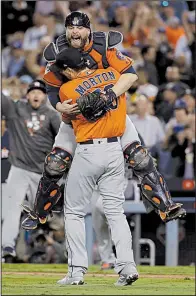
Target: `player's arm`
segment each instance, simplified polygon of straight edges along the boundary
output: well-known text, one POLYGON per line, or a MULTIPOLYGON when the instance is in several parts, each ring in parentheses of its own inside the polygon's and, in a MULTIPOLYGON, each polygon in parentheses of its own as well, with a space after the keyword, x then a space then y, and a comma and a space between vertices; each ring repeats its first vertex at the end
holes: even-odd
MULTIPOLYGON (((66 105, 69 105, 67 106, 71 107, 71 105, 67 104, 72 101, 73 100, 68 100, 68 99, 63 93, 60 95, 62 102, 61 104, 61 101, 57 103, 56 108, 56 109, 60 114, 61 112, 62 117, 62 121, 67 124, 71 123, 71 119, 69 115, 63 111, 66 109, 67 111, 66 105)), ((61 93, 61 91, 58 92, 61 93)))
POLYGON ((64 114, 64 116, 66 115, 71 118, 71 117, 76 115, 80 113, 80 111, 78 107, 77 103, 71 104, 72 100, 73 99, 68 98, 64 92, 60 89, 59 92, 60 103, 59 101, 56 105, 56 110, 59 112, 64 114))
POLYGON ((125 73, 127 74, 122 74, 118 81, 117 82, 112 88, 113 91, 116 95, 118 97, 127 91, 133 84, 138 78, 137 74, 129 73, 125 73))
POLYGON ((59 113, 56 111, 52 109, 50 115, 50 124, 51 130, 54 136, 54 138, 57 134, 58 133, 61 121, 61 117, 59 113))
POLYGON ((69 104, 72 102, 72 99, 68 99, 68 97, 66 100, 61 103, 62 102, 58 102, 56 106, 56 110, 61 113, 67 114, 69 116, 79 114, 79 111, 77 103, 73 104, 69 104))
POLYGON ((50 102, 54 109, 56 109, 56 106, 59 101, 60 103, 59 92, 60 88, 63 83, 60 79, 57 78, 55 74, 51 71, 51 66, 55 63, 48 63, 46 66, 45 72, 43 78, 43 79, 46 84, 46 88, 48 97, 50 102))
POLYGON ((52 63, 48 63, 43 79, 46 83, 47 94, 51 104, 58 112, 63 113, 68 116, 78 114, 79 110, 77 106, 77 104, 70 105, 70 104, 72 100, 69 100, 68 98, 61 103, 61 101, 59 95, 60 88, 62 84, 62 81, 56 77, 54 73, 51 70, 52 63))
POLYGON ((7 118, 14 118, 12 117, 16 114, 15 107, 14 105, 16 104, 12 99, 7 96, 5 96, 2 92, 1 95, 1 101, 2 115, 3 115, 7 118))
POLYGON ((107 60, 111 67, 118 71, 121 75, 121 76, 114 86, 112 88, 113 91, 117 97, 118 97, 127 91, 133 84, 138 78, 138 77, 132 65, 133 64, 133 60, 128 57, 123 55, 121 52, 114 48, 112 49, 108 49, 107 52, 107 60))
POLYGON ((76 114, 76 111, 78 111, 77 104, 70 105, 70 104, 72 100, 68 99, 61 103, 59 95, 60 87, 56 87, 49 85, 48 84, 46 88, 47 90, 47 94, 50 102, 54 109, 56 109, 58 112, 67 114, 68 115, 72 115, 76 114))
POLYGON ((54 109, 56 109, 56 105, 60 102, 59 93, 60 87, 55 87, 47 84, 46 87, 48 97, 50 102, 54 109))

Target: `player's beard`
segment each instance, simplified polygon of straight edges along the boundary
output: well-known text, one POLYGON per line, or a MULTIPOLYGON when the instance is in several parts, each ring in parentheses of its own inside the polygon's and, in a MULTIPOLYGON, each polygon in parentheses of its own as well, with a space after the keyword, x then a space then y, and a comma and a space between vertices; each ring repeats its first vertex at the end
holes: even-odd
POLYGON ((86 44, 88 40, 88 37, 87 36, 82 38, 81 35, 79 39, 75 39, 71 36, 72 37, 68 37, 67 40, 70 46, 75 47, 73 48, 78 48, 83 49, 86 44))

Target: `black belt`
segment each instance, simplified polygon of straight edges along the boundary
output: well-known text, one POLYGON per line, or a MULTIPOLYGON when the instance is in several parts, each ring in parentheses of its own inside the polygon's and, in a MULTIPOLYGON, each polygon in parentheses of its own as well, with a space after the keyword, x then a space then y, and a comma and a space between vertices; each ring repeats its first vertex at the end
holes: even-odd
MULTIPOLYGON (((112 138, 107 138, 107 142, 110 143, 114 142, 118 142, 118 138, 116 137, 110 137, 112 138)), ((82 145, 85 144, 94 144, 94 140, 92 139, 93 140, 88 140, 84 142, 83 142, 78 143, 82 145)), ((101 138, 99 143, 99 140, 98 143, 101 144, 101 138)))

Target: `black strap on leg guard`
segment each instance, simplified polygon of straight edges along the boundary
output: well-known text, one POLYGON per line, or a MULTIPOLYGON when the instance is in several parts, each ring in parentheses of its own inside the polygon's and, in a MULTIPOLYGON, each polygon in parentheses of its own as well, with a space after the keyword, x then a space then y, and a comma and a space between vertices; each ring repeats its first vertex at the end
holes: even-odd
POLYGON ((167 217, 165 216, 172 211, 181 207, 181 204, 176 204, 173 202, 165 181, 161 174, 157 171, 152 157, 149 153, 146 148, 145 148, 138 142, 134 142, 125 149, 124 154, 126 159, 129 164, 130 168, 132 168, 135 174, 141 182, 140 187, 143 200, 147 199, 150 204, 160 215, 163 220, 167 217))
POLYGON ((65 184, 62 184, 59 189, 60 189, 61 196, 58 200, 56 204, 53 206, 52 211, 53 212, 59 213, 63 211, 64 203, 64 194, 65 184))
POLYGON ((55 147, 47 156, 45 162, 43 177, 40 180, 36 196, 34 207, 34 211, 39 218, 43 218, 47 217, 55 205, 56 205, 63 194, 62 193, 64 190, 63 186, 59 186, 57 183, 61 178, 65 172, 69 169, 72 161, 72 157, 71 154, 61 148, 55 147))

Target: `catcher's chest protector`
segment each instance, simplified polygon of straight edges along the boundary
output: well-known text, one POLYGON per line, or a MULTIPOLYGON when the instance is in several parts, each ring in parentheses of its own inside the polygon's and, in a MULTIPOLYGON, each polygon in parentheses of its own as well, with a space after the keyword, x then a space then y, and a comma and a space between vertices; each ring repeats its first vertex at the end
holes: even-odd
POLYGON ((86 52, 84 54, 87 66, 91 69, 103 68, 107 68, 109 65, 109 64, 106 57, 107 45, 106 37, 106 33, 102 32, 95 32, 92 34, 93 42, 92 47, 86 52))
MULTIPOLYGON (((97 31, 99 32, 93 32, 92 34, 92 38, 93 42, 91 48, 90 46, 89 50, 83 53, 87 65, 89 69, 106 68, 110 67, 106 57, 106 55, 107 49, 111 48, 122 42, 122 36, 121 32, 111 31, 107 33, 97 31)), ((60 36, 59 36, 56 42, 56 46, 58 51, 60 51, 68 47, 68 44, 66 40, 66 35, 64 34, 60 36)))
POLYGON ((92 37, 93 42, 92 46, 84 55, 87 65, 90 69, 104 68, 104 69, 109 67, 109 63, 108 63, 106 54, 108 49, 112 48, 121 43, 123 39, 123 35, 119 32, 115 31, 110 31, 107 33, 97 31, 99 32, 93 32, 92 37))

